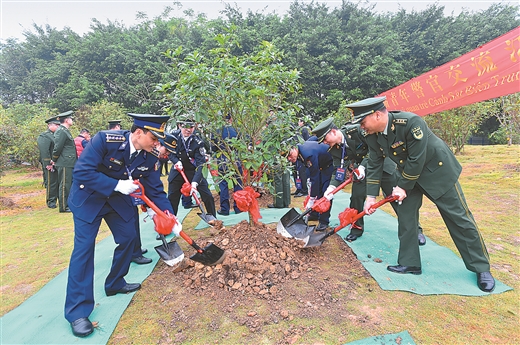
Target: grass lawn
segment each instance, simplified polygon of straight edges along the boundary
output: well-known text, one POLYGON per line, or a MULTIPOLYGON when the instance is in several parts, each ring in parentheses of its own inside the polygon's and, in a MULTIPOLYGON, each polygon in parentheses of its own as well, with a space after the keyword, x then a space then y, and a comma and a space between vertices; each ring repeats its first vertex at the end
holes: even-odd
MULTIPOLYGON (((422 296, 400 291, 383 291, 372 279, 362 275, 355 278, 359 286, 350 302, 354 310, 366 314, 367 324, 352 322, 347 318, 338 320, 337 324, 325 324, 320 320, 309 320, 297 317, 291 321, 291 327, 305 327, 311 323, 321 325, 321 333, 297 339, 294 343, 307 344, 341 344, 346 339, 336 338, 338 342, 328 342, 339 328, 360 339, 375 334, 392 333, 408 329, 417 344, 520 344, 520 296, 518 292, 520 288, 520 146, 466 146, 464 151, 458 158, 464 168, 460 180, 468 203, 486 243, 491 258, 492 272, 495 278, 515 289, 505 293, 480 297, 472 297, 448 295, 422 296)), ((0 252, 0 290, 1 296, 0 315, 4 315, 22 303, 67 267, 73 241, 72 214, 59 214, 57 209, 48 209, 45 204, 45 192, 41 185, 41 169, 21 168, 8 171, 0 178, 1 245, 0 252)), ((138 293, 122 318, 108 344, 141 343, 161 343, 165 341, 153 326, 149 331, 142 328, 138 339, 133 337, 136 323, 144 314, 153 319, 147 301, 156 297, 144 293, 138 293)), ((438 244, 457 251, 435 206, 425 198, 419 219, 426 235, 438 244)), ((194 339, 188 338, 182 343, 199 344, 235 344, 240 342, 240 337, 223 338, 218 335, 222 331, 203 327, 183 330, 196 334, 194 339)), ((277 328, 266 328, 264 334, 255 335, 255 342, 269 344, 280 343, 276 333, 277 328)), ((208 306, 200 309, 200 319, 210 321, 216 311, 208 306)), ((193 211, 185 221, 185 228, 198 223, 198 218, 193 211)), ((107 227, 103 224, 98 241, 109 235, 107 227)), ((389 206, 383 206, 384 210, 393 215, 389 206)), ((204 301, 197 301, 197 305, 206 306, 204 301)), ((162 314, 155 309, 152 314, 162 314)))

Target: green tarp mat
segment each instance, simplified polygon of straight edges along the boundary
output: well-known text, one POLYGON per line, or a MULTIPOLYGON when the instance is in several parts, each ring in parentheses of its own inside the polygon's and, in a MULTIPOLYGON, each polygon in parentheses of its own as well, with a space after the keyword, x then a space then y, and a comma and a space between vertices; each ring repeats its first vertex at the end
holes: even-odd
MULTIPOLYGON (((100 321, 99 326, 93 334, 85 338, 78 338, 73 335, 69 324, 64 317, 64 309, 68 269, 66 269, 18 307, 0 318, 0 344, 106 344, 117 324, 121 316, 130 302, 134 294, 121 294, 111 297, 106 296, 104 290, 104 282, 111 266, 113 251, 116 245, 111 235, 96 245, 95 258, 94 294, 96 306, 89 318, 93 321, 100 321)), ((142 222, 147 213, 141 213, 141 238, 143 247, 148 249, 147 257, 153 259, 153 263, 144 265, 131 264, 129 274, 124 278, 129 282, 142 282, 149 276, 160 258, 154 248, 162 243, 156 239, 153 223, 149 218, 142 222)), ((178 213, 178 218, 182 221, 189 211, 181 209, 178 213)))
POLYGON ((415 343, 410 335, 407 331, 404 331, 399 333, 391 334, 380 335, 360 340, 347 343, 346 345, 406 345, 415 345, 415 343))

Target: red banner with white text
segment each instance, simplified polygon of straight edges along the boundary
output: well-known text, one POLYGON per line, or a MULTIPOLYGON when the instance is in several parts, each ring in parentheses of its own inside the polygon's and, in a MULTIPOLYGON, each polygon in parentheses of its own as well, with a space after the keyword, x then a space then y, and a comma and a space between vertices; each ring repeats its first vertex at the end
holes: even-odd
POLYGON ((388 97, 385 104, 389 110, 398 110, 412 112, 421 116, 451 109, 478 102, 515 93, 520 91, 520 26, 511 31, 462 56, 379 95, 388 97))

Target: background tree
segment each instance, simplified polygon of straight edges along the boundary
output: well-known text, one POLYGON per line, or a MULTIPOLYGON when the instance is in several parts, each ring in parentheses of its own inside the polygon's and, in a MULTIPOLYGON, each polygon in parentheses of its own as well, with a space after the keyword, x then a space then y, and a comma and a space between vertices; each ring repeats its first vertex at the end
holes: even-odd
POLYGON ((520 93, 517 93, 499 98, 493 101, 495 106, 492 112, 493 116, 497 119, 501 126, 499 130, 493 133, 492 136, 503 136, 508 145, 520 142, 520 93))
POLYGON ((435 134, 445 141, 452 149, 455 154, 460 154, 472 133, 476 132, 483 120, 489 117, 489 105, 483 102, 465 106, 442 112, 430 115, 424 117, 429 126, 435 134))
MULTIPOLYGON (((168 58, 174 61, 172 68, 177 76, 174 80, 158 86, 159 92, 163 93, 169 105, 165 111, 175 116, 188 112, 193 112, 197 120, 202 123, 203 129, 208 138, 216 145, 225 121, 225 115, 230 114, 233 119, 233 125, 238 133, 238 137, 224 143, 224 149, 217 154, 225 156, 230 163, 230 174, 220 177, 228 179, 234 174, 240 174, 237 162, 241 163, 244 171, 257 171, 273 165, 283 146, 282 141, 292 136, 294 132, 291 126, 295 121, 294 112, 299 109, 292 96, 299 91, 298 71, 288 69, 282 62, 282 56, 275 46, 265 41, 250 54, 232 55, 232 48, 238 44, 233 26, 228 34, 215 36, 218 46, 204 55, 197 50, 180 59, 182 52, 181 48, 167 52, 168 58), (277 124, 269 127, 269 121, 277 124), (270 109, 275 110, 271 116, 270 109)), ((250 186, 253 182, 246 173, 245 186, 250 186)), ((263 174, 260 181, 267 182, 267 176, 263 174)))

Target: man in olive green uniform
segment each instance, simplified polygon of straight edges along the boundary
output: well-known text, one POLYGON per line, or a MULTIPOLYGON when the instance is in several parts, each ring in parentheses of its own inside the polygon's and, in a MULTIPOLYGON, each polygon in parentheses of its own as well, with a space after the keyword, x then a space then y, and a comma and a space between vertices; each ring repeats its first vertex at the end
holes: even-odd
POLYGON ((54 132, 56 131, 60 124, 55 116, 44 121, 49 125, 47 130, 39 135, 37 139, 37 143, 40 154, 40 161, 42 166, 44 186, 46 187, 46 203, 49 208, 56 208, 58 193, 58 173, 51 163, 51 158, 54 145, 54 132))
POLYGON ((72 174, 74 166, 77 160, 77 155, 74 140, 69 130, 69 129, 73 122, 72 116, 73 111, 64 112, 55 117, 60 122, 60 126, 54 134, 54 148, 52 154, 52 160, 58 172, 59 190, 58 196, 59 212, 71 212, 67 204, 67 200, 72 182, 72 174))
MULTIPOLYGON (((366 196, 366 190, 365 169, 367 164, 368 146, 364 138, 364 132, 360 130, 359 125, 348 123, 340 130, 333 124, 333 117, 322 122, 311 132, 317 136, 319 142, 322 142, 330 146, 329 152, 333 158, 336 171, 331 180, 331 185, 325 194, 328 195, 336 187, 342 183, 348 174, 347 168, 350 166, 356 176, 352 184, 351 192, 350 207, 362 212, 364 207, 364 203, 366 196)), ((385 159, 384 162, 381 188, 385 195, 391 195, 396 182, 396 164, 389 159, 385 159)), ((354 241, 364 233, 364 218, 361 218, 353 224, 352 223, 350 233, 344 238, 348 241, 354 241)), ((419 245, 424 245, 426 241, 421 227, 418 223, 418 241, 419 245)), ((392 206, 397 215, 398 209, 396 203, 392 203, 392 206)))
POLYGON ((458 179, 462 168, 449 147, 429 129, 424 119, 413 113, 397 111, 388 112, 384 104, 386 96, 368 99, 347 105, 354 113, 353 123, 359 123, 367 133, 366 140, 369 147, 369 155, 367 165, 367 197, 364 208, 368 215, 376 211, 369 208, 375 203, 380 187, 385 157, 390 157, 397 165, 399 172, 397 183, 393 190, 393 195, 399 196, 398 233, 400 244, 397 265, 386 267, 390 272, 422 274, 420 253, 417 241, 417 223, 423 195, 429 198, 437 207, 464 262, 467 269, 476 273, 478 286, 482 291, 491 292, 496 284, 490 272, 489 255, 475 221, 468 207, 458 179))

